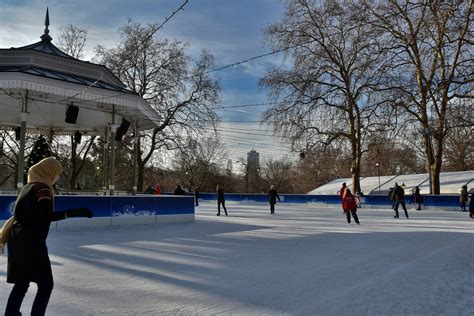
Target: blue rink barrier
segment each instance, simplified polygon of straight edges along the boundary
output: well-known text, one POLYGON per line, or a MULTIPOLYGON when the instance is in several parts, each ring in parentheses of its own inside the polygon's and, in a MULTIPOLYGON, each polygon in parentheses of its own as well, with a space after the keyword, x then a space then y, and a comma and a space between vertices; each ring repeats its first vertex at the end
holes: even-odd
MULTIPOLYGON (((146 195, 124 196, 78 196, 60 195, 55 197, 55 210, 61 211, 72 208, 87 207, 93 211, 94 217, 93 219, 74 218, 54 223, 57 227, 72 226, 85 226, 81 223, 87 223, 93 225, 105 225, 124 224, 147 223, 172 222, 193 222, 195 213, 194 210, 194 197, 190 196, 172 196, 146 195)), ((13 213, 16 197, 11 195, 0 195, 0 220, 7 220, 13 213)))
MULTIPOLYGON (((279 194, 282 203, 310 203, 339 207, 341 206, 341 200, 339 195, 320 195, 298 194, 279 194)), ((427 209, 459 210, 459 195, 423 195, 424 202, 422 204, 422 208, 427 209)), ((391 202, 387 196, 376 195, 360 196, 360 201, 363 208, 391 208, 391 202)), ((226 193, 225 196, 226 201, 233 201, 247 203, 268 203, 268 194, 242 194, 226 193)), ((200 200, 205 201, 217 201, 217 193, 200 193, 200 200)), ((405 198, 406 205, 411 206, 413 199, 411 195, 407 195, 405 198)))

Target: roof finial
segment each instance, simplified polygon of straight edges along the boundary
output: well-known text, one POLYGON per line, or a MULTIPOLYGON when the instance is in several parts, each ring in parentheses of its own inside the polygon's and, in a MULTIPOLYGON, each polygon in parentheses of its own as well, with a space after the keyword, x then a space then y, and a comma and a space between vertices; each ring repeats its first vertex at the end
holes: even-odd
POLYGON ((50 42, 52 39, 49 35, 49 30, 48 28, 50 23, 49 20, 49 8, 47 7, 46 15, 45 20, 45 28, 44 33, 41 37, 42 40, 50 42))

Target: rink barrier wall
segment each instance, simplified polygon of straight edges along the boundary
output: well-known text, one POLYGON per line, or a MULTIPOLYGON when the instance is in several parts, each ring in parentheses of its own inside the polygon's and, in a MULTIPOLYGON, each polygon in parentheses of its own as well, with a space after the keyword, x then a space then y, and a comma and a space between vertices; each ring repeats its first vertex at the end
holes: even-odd
MULTIPOLYGON (((341 207, 341 199, 339 195, 319 195, 297 194, 279 194, 282 203, 309 203, 329 207, 333 206, 336 207, 341 207)), ((459 195, 423 195, 424 202, 422 204, 422 209, 439 210, 459 210, 460 208, 459 195)), ((268 203, 268 194, 240 194, 226 193, 225 195, 226 201, 233 201, 243 203, 268 203)), ((391 202, 387 196, 374 195, 364 196, 359 198, 363 208, 391 208, 391 202)), ((206 201, 217 201, 217 193, 200 193, 199 200, 206 201)), ((405 197, 405 200, 407 207, 413 205, 413 199, 411 195, 405 197)))
MULTIPOLYGON (((191 222, 195 221, 194 196, 139 195, 133 196, 60 196, 54 196, 55 210, 60 211, 73 208, 84 207, 88 207, 93 211, 94 217, 90 219, 88 218, 68 218, 67 220, 50 223, 52 228, 71 227, 98 226, 162 223, 191 222)), ((9 218, 13 212, 16 196, 14 195, 0 195, 0 222, 9 218)))

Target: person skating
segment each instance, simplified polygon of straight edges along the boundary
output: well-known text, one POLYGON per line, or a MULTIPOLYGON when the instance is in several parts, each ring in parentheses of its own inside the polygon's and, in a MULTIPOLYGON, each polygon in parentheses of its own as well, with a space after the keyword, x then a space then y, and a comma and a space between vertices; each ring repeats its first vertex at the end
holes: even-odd
POLYGON ((392 210, 393 209, 395 209, 395 204, 394 193, 393 195, 394 191, 394 187, 393 187, 391 188, 390 188, 388 192, 388 196, 390 200, 392 210))
POLYGON ((57 212, 53 212, 53 185, 57 182, 62 171, 62 166, 55 158, 50 157, 42 160, 30 168, 28 172, 28 183, 24 186, 19 194, 15 204, 14 215, 15 219, 7 245, 8 249, 7 282, 14 284, 8 299, 6 308, 5 315, 21 315, 20 310, 22 303, 31 281, 36 283, 38 289, 32 306, 31 315, 44 315, 48 304, 53 287, 53 279, 46 241, 51 222, 65 219, 71 217, 92 217, 92 211, 87 208, 80 208, 57 212))
POLYGON ((398 209, 399 205, 402 205, 403 208, 407 219, 409 218, 407 210, 405 203, 405 193, 403 188, 396 183, 395 184, 393 194, 393 195, 395 202, 394 211, 395 209, 395 214, 394 218, 399 218, 399 214, 398 209))
POLYGON ((217 190, 218 210, 217 216, 220 216, 220 206, 222 205, 223 208, 226 216, 228 216, 228 214, 225 205, 225 196, 224 191, 218 184, 216 188, 217 190))
POLYGON ((470 198, 469 209, 469 214, 472 219, 474 219, 474 193, 472 193, 470 198))
POLYGON ((196 187, 194 191, 195 201, 195 206, 199 206, 199 202, 198 201, 200 196, 199 191, 198 187, 197 189, 196 187))
POLYGON ((360 225, 360 223, 357 214, 357 204, 355 196, 351 193, 350 189, 347 188, 345 194, 343 201, 343 209, 345 214, 346 214, 347 221, 350 225, 351 221, 351 215, 356 223, 360 225))
POLYGON ((281 202, 280 198, 277 191, 272 184, 270 190, 268 194, 269 202, 270 206, 271 214, 274 214, 276 201, 278 199, 279 202, 281 202))
POLYGON ((420 190, 418 186, 416 186, 414 190, 413 198, 413 202, 418 205, 417 206, 416 210, 421 210, 421 203, 423 202, 423 198, 420 193, 420 190))
POLYGON ((466 204, 468 200, 468 196, 467 185, 463 185, 460 192, 460 204, 461 210, 462 212, 466 212, 466 204))

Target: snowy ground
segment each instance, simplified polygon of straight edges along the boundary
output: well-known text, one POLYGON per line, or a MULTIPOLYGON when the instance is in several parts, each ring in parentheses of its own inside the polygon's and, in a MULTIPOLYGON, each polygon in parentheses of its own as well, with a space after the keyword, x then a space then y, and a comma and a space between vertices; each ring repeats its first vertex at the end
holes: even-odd
MULTIPOLYGON (((468 219, 467 213, 423 211, 411 211, 409 220, 402 218, 395 221, 391 210, 359 210, 361 225, 347 224, 339 209, 331 208, 323 209, 308 205, 277 205, 276 215, 270 216, 267 205, 228 205, 229 216, 217 217, 214 203, 202 203, 197 210, 196 224, 171 224, 63 230, 50 231, 49 246, 55 280, 55 288, 47 311, 47 315, 213 315, 217 314, 252 315, 474 315, 474 221, 468 219)), ((4 307, 11 287, 3 281, 0 287, 0 307, 4 307)), ((36 286, 32 285, 22 308, 24 315, 29 313, 36 286)), ((6 255, 0 257, 0 275, 5 279, 6 255)))

